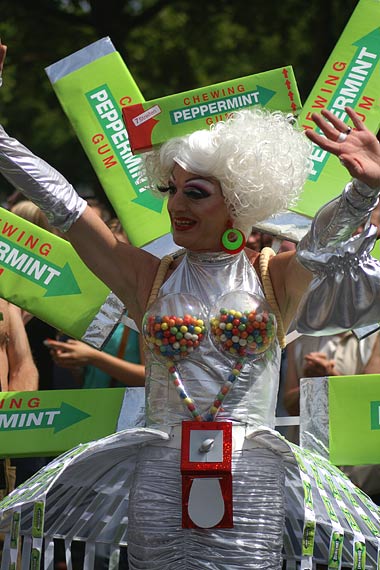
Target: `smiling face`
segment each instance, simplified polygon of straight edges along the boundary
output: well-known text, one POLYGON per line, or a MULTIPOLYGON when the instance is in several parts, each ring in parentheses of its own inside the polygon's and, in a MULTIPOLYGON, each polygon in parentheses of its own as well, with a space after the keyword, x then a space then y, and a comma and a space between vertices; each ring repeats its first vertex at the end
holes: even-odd
POLYGON ((214 178, 207 178, 188 172, 176 164, 169 181, 169 188, 168 209, 172 225, 173 237, 176 244, 193 251, 221 251, 221 236, 228 226, 230 218, 222 193, 220 185, 214 178))

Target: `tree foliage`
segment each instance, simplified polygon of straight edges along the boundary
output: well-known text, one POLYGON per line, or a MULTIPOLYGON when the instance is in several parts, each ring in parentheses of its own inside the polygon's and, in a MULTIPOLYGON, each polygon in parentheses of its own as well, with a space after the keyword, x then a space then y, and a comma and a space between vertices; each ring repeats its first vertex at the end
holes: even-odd
MULTIPOLYGON (((0 119, 9 131, 55 166, 75 185, 91 185, 99 193, 98 181, 72 129, 59 104, 44 71, 45 67, 105 36, 109 36, 125 61, 146 99, 158 97, 287 65, 293 65, 302 100, 306 98, 358 1, 356 0, 277 0, 213 0, 199 2, 192 0, 32 0, 19 0, 15 2, 0 0, 0 36, 9 48, 4 76, 4 85, 0 93, 0 119)), ((9 186, 1 179, 0 192, 9 192, 9 186)))

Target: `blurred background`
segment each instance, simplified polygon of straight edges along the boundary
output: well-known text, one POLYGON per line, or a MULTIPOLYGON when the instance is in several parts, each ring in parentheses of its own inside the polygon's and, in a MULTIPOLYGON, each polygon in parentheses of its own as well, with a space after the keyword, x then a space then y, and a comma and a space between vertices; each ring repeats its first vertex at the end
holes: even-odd
MULTIPOLYGON (((146 100, 264 71, 287 65, 293 65, 302 101, 306 99, 322 68, 357 4, 357 0, 157 0, 16 0, 0 0, 0 38, 9 47, 0 98, 0 120, 9 132, 62 172, 83 195, 104 196, 95 174, 58 102, 44 70, 49 65, 103 37, 109 36, 131 72, 146 100)), ((4 201, 13 189, 0 177, 0 202, 4 201)))

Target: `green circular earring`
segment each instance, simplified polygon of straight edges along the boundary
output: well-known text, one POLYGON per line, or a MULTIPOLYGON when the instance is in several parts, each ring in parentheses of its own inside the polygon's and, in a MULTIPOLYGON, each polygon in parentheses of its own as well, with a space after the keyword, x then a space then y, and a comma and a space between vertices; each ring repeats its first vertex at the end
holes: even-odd
POLYGON ((238 229, 230 227, 226 229, 223 234, 221 240, 222 245, 222 249, 226 252, 232 254, 238 253, 243 250, 246 244, 246 239, 242 231, 238 229))

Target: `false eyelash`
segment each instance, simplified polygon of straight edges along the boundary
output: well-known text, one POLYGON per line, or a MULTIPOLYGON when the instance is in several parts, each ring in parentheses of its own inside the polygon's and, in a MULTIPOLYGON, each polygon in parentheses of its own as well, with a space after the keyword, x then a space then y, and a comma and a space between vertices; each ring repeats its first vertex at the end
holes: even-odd
POLYGON ((157 190, 162 193, 165 193, 176 190, 174 186, 169 184, 170 185, 157 185, 157 190))

